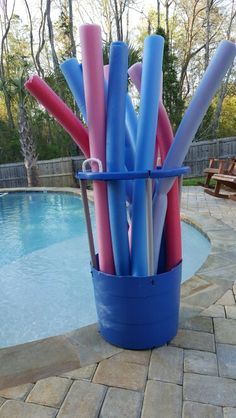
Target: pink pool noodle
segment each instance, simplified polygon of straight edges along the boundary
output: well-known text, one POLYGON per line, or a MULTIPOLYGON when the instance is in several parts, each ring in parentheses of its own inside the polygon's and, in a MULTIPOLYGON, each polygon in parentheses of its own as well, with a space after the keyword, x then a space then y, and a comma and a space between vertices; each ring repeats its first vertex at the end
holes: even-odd
MULTIPOLYGON (((80 35, 82 58, 84 84, 88 126, 89 136, 89 140, 91 157, 97 158, 101 160, 103 167, 103 171, 106 171, 106 122, 104 82, 103 68, 102 51, 101 28, 97 25, 91 24, 81 25, 79 31, 80 35)), ((106 185, 102 182, 94 182, 94 189, 95 211, 98 244, 99 256, 99 266, 101 271, 112 274, 114 273, 114 264, 112 248, 107 197, 107 190, 106 185)))
MULTIPOLYGON (((171 270, 174 267, 181 261, 182 257, 181 227, 180 218, 179 185, 178 179, 176 179, 171 189, 167 195, 168 202, 166 215, 165 222, 165 227, 164 231, 166 239, 166 267, 167 271, 171 270)), ((157 135, 157 140, 160 150, 162 162, 165 160, 167 154, 173 140, 173 134, 171 125, 166 111, 163 103, 160 103, 159 110, 158 126, 157 135)))
POLYGON ((87 159, 90 155, 89 145, 88 134, 86 129, 79 120, 69 108, 53 90, 38 76, 34 75, 25 83, 25 87, 50 114, 55 117, 57 121, 69 134, 80 148, 84 154, 87 159))
MULTIPOLYGON (((166 250, 166 265, 167 271, 174 267, 181 261, 182 255, 181 230, 179 202, 179 193, 178 180, 176 180, 172 188, 168 194, 168 205, 165 223, 166 250)), ((154 166, 156 165, 157 155, 159 146, 162 161, 164 161, 173 140, 173 134, 170 122, 166 110, 161 100, 159 104, 157 136, 156 144, 154 166)), ((130 67, 128 71, 131 79, 139 92, 140 92, 142 72, 142 63, 137 63, 130 67)))

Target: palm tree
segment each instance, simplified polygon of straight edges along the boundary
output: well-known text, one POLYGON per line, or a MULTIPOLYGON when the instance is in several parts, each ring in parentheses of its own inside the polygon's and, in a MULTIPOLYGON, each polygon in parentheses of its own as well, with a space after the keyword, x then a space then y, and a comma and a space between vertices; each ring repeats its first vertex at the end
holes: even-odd
POLYGON ((12 91, 17 100, 18 110, 18 124, 19 138, 21 146, 21 151, 24 158, 24 164, 26 169, 27 177, 28 187, 33 187, 38 185, 38 176, 37 159, 38 157, 36 149, 36 145, 33 138, 30 127, 28 115, 27 104, 29 100, 29 96, 24 87, 24 84, 26 80, 26 71, 27 70, 23 69, 20 74, 18 78, 15 78, 10 81, 12 87, 12 91))

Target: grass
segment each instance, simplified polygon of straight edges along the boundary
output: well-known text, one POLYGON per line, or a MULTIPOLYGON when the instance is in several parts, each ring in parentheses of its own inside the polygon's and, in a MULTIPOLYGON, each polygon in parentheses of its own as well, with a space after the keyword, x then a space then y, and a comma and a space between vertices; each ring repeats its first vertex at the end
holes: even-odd
MULTIPOLYGON (((183 181, 183 186, 199 186, 200 184, 203 185, 205 184, 206 177, 195 177, 193 178, 184 178, 183 181)), ((213 186, 215 185, 215 181, 213 180, 211 180, 210 185, 213 186)))

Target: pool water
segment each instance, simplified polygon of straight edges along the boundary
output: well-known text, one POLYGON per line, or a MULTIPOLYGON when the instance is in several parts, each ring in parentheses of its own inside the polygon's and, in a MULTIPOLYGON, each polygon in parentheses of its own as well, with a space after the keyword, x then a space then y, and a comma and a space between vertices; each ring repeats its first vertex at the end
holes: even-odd
MULTIPOLYGON (((96 314, 91 277, 88 244, 82 204, 81 200, 76 196, 64 193, 10 193, 0 198, 0 287, 1 291, 0 306, 0 348, 59 334, 96 322, 96 314)), ((184 222, 182 226, 183 238, 183 281, 192 276, 205 260, 210 250, 210 243, 201 233, 184 222)), ((91 212, 94 224, 93 206, 91 204, 91 212)))

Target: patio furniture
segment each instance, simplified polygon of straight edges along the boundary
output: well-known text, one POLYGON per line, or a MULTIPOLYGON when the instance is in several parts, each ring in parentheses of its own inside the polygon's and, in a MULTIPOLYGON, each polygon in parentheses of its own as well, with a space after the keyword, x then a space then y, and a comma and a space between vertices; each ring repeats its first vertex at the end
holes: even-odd
POLYGON ((207 188, 204 189, 205 193, 209 194, 213 196, 227 199, 229 198, 233 200, 236 200, 236 193, 231 193, 236 190, 236 160, 234 157, 229 164, 227 174, 220 173, 214 174, 213 173, 212 179, 216 181, 216 184, 214 190, 211 190, 207 188), (224 188, 226 192, 225 193, 221 193, 221 188, 224 188))
POLYGON ((204 175, 206 175, 206 177, 205 184, 202 184, 204 187, 211 188, 210 184, 210 180, 211 180, 213 175, 218 174, 227 174, 227 169, 229 162, 229 160, 227 159, 222 159, 210 158, 209 163, 209 167, 204 170, 204 175))

